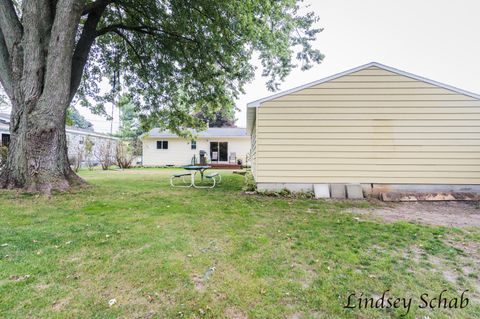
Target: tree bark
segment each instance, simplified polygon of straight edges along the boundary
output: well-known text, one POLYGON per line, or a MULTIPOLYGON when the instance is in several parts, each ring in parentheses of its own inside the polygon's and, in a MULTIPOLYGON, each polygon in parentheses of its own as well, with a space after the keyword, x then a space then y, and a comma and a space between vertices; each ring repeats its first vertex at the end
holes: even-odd
POLYGON ((23 4, 22 28, 18 27, 16 16, 12 13, 11 6, 4 6, 11 1, 0 3, 0 29, 5 30, 15 30, 22 33, 7 37, 4 31, 0 43, 3 48, 0 53, 9 55, 9 72, 0 74, 2 83, 11 82, 10 95, 12 110, 10 127, 11 137, 7 161, 0 173, 0 188, 23 188, 29 191, 49 194, 53 191, 65 191, 74 186, 85 182, 73 172, 68 162, 65 126, 66 111, 70 103, 72 64, 76 31, 85 4, 85 0, 59 0, 54 11, 47 0, 25 0, 23 4))
MULTIPOLYGON (((11 133, 11 141, 7 161, 0 176, 0 185, 4 188, 22 188, 28 191, 49 194, 53 191, 65 191, 74 186, 79 186, 85 182, 73 172, 68 161, 65 127, 65 111, 61 116, 57 117, 52 121, 48 105, 41 105, 45 102, 40 102, 34 107, 35 111, 29 114, 22 114, 16 127, 11 133)), ((21 104, 18 108, 25 108, 21 104)))

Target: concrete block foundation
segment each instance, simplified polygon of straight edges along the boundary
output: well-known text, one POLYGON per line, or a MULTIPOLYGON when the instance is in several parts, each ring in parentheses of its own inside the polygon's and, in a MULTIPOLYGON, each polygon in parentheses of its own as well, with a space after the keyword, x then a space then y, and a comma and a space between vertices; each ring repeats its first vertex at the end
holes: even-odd
POLYGON ((313 185, 314 189, 315 198, 319 199, 324 198, 330 198, 330 189, 329 184, 315 184, 313 185))
MULTIPOLYGON (((373 184, 375 183, 351 184, 346 185, 334 183, 327 183, 323 184, 314 184, 316 185, 322 185, 324 197, 328 188, 330 196, 321 198, 345 198, 354 199, 368 197, 375 197, 380 198, 383 194, 396 193, 404 193, 417 194, 421 197, 429 193, 437 194, 440 193, 445 193, 468 194, 475 194, 480 195, 480 185, 459 185, 437 184, 373 184), (344 187, 346 196, 342 197, 342 187, 344 187)), ((279 191, 286 189, 292 192, 314 192, 314 185, 310 183, 257 183, 258 190, 279 191)), ((456 200, 461 197, 456 196, 456 200)))
POLYGON ((331 184, 330 187, 331 198, 338 199, 345 199, 346 197, 346 185, 344 184, 331 184))
POLYGON ((364 198, 363 194, 363 190, 360 184, 347 184, 346 187, 347 198, 350 199, 362 199, 364 198))

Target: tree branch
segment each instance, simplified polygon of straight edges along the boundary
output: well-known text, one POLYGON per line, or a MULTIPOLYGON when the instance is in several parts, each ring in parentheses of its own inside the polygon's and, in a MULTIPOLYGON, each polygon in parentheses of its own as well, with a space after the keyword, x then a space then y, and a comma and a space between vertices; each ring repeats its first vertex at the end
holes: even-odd
POLYGON ((82 16, 84 16, 93 12, 99 10, 116 1, 117 0, 98 0, 96 1, 85 5, 85 6, 82 13, 82 16))
POLYGON ((114 24, 103 28, 97 31, 97 36, 103 35, 109 32, 113 32, 118 33, 116 32, 120 30, 124 30, 136 32, 144 34, 153 35, 166 34, 166 35, 191 42, 197 42, 195 39, 188 37, 182 35, 174 32, 170 32, 162 29, 149 26, 146 25, 130 26, 122 24, 114 24))
POLYGON ((12 85, 13 87, 11 69, 9 63, 9 55, 6 43, 1 29, 0 30, 0 81, 8 97, 11 99, 13 98, 13 92, 12 85))
POLYGON ((86 63, 92 46, 97 36, 97 26, 108 4, 112 2, 111 0, 100 0, 90 4, 90 12, 83 28, 81 36, 76 45, 72 61, 72 70, 69 101, 72 101, 80 85, 86 63), (95 7, 91 5, 96 4, 95 7))
POLYGON ((45 86, 41 97, 56 107, 63 108, 67 106, 69 102, 72 68, 72 62, 75 45, 75 37, 78 25, 79 24, 85 0, 59 0, 56 9, 56 13, 52 27, 46 66, 45 81, 45 86))
MULTIPOLYGON (((122 38, 125 42, 132 50, 137 57, 140 65, 143 70, 147 70, 146 66, 144 65, 143 60, 141 56, 129 39, 122 33, 118 30, 116 30, 112 31, 122 38)), ((151 81, 146 81, 149 83, 147 83, 153 90, 153 85, 149 82, 151 81)))
POLYGON ((23 30, 20 22, 16 13, 12 0, 2 0, 0 3, 0 28, 3 33, 6 46, 9 53, 12 56, 14 45, 20 43, 22 35, 23 30))

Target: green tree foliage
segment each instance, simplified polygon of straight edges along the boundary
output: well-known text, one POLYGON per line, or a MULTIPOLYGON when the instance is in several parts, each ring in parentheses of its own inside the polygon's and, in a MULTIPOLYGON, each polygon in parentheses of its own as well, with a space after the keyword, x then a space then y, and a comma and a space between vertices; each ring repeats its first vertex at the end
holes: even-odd
POLYGON ((37 0, 0 0, 0 82, 11 103, 12 122, 11 133, 12 139, 5 168, 0 171, 0 188, 24 188, 49 194, 54 190, 64 190, 84 182, 70 169, 65 140, 66 111, 76 96, 81 105, 89 106, 95 113, 106 113, 104 107, 106 102, 114 103, 121 93, 130 95, 145 128, 154 125, 181 134, 187 132, 186 128, 204 128, 206 123, 195 115, 199 113, 208 115, 233 109, 233 100, 243 93, 245 84, 253 79, 255 72, 252 58, 259 62, 269 90, 277 90, 280 82, 299 64, 305 70, 322 60, 322 55, 311 44, 320 30, 316 27, 317 17, 300 7, 302 1, 286 0, 37 0), (106 93, 98 86, 107 78, 113 88, 106 93))
MULTIPOLYGON (((97 113, 102 111, 103 102, 114 102, 120 89, 127 92, 138 109, 136 110, 145 128, 155 126, 181 133, 187 127, 204 128, 205 124, 195 115, 200 114, 229 114, 234 108, 233 100, 243 92, 244 85, 253 79, 255 68, 251 63, 253 57, 259 60, 268 87, 271 91, 278 89, 279 85, 297 64, 304 70, 321 61, 324 56, 310 44, 321 30, 314 26, 319 18, 301 8, 301 1, 285 0, 270 1, 266 0, 235 1, 213 0, 183 0, 179 1, 135 0, 104 1, 112 4, 106 6, 96 28, 97 39, 91 49, 90 58, 85 68, 79 96, 82 104, 91 106, 97 113), (99 94, 99 82, 104 76, 108 78, 113 89, 105 94, 99 94), (88 104, 86 96, 94 96, 97 104, 88 104)), ((82 23, 86 26, 91 16, 85 17, 82 23)), ((92 8, 101 1, 91 2, 92 8)))
POLYGON ((120 111, 120 127, 117 136, 123 139, 135 139, 139 137, 144 131, 141 129, 138 115, 137 114, 137 109, 130 96, 126 95, 122 95, 119 100, 117 107, 120 111))
POLYGON ((67 109, 67 113, 66 124, 77 128, 85 129, 93 131, 93 124, 90 122, 83 116, 78 112, 78 110, 73 107, 71 107, 67 109))
POLYGON ((209 127, 236 127, 235 122, 236 122, 234 109, 229 109, 231 110, 225 110, 219 111, 211 115, 206 115, 202 113, 197 114, 197 118, 198 117, 208 124, 209 127))
POLYGON ((10 104, 1 84, 0 82, 0 112, 3 111, 5 111, 10 108, 10 104))

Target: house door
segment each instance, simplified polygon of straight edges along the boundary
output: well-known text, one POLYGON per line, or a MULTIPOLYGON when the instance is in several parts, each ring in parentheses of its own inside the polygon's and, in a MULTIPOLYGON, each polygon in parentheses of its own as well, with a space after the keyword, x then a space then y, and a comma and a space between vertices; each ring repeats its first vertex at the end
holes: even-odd
POLYGON ((210 142, 210 157, 212 162, 227 162, 228 160, 228 142, 210 142))

